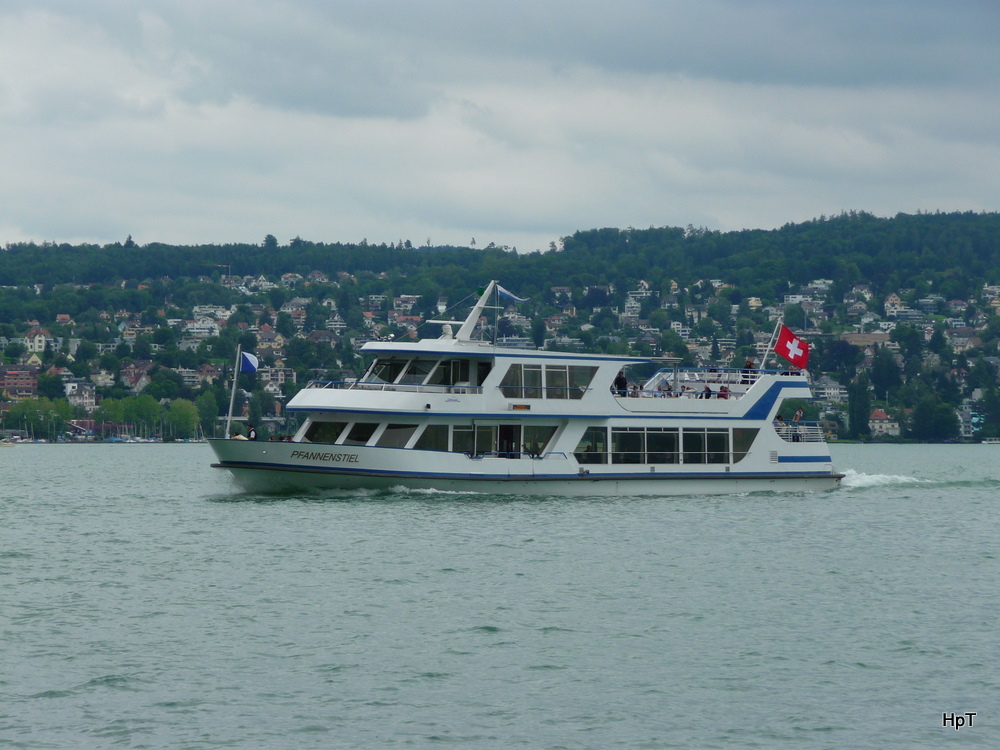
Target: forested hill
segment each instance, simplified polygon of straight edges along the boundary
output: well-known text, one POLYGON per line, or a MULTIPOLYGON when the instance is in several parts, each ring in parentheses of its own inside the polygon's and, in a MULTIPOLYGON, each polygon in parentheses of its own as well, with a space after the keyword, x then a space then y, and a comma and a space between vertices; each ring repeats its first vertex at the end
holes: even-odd
POLYGON ((414 247, 409 241, 380 245, 312 242, 298 237, 283 245, 270 235, 260 244, 181 246, 127 242, 102 245, 10 243, 0 255, 0 286, 109 283, 206 276, 221 273, 244 275, 322 272, 383 273, 449 294, 467 293, 470 287, 495 277, 524 295, 540 294, 553 285, 580 287, 611 283, 625 285, 643 278, 655 289, 670 279, 683 286, 705 279, 718 279, 736 286, 743 295, 776 300, 790 288, 817 278, 833 279, 836 289, 869 283, 876 295, 903 288, 928 289, 948 299, 968 299, 985 283, 1000 284, 1000 213, 931 213, 884 218, 853 212, 765 231, 718 232, 695 228, 599 229, 580 231, 563 239, 557 251, 518 254, 508 248, 414 247))

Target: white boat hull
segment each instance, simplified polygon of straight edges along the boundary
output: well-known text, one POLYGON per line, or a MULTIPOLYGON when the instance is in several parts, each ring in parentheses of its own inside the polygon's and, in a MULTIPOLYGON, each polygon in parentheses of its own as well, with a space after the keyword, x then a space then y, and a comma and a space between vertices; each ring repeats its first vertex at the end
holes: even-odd
POLYGON ((607 466, 581 468, 571 458, 469 458, 463 455, 440 455, 437 460, 451 462, 451 470, 430 473, 412 463, 413 452, 353 447, 294 443, 209 440, 220 461, 212 466, 229 470, 240 487, 247 492, 275 494, 341 491, 389 491, 407 489, 523 496, 653 496, 731 494, 767 491, 822 491, 837 488, 842 477, 822 455, 812 464, 805 463, 795 471, 737 471, 735 467, 677 466, 640 473, 619 471, 623 467, 607 466))

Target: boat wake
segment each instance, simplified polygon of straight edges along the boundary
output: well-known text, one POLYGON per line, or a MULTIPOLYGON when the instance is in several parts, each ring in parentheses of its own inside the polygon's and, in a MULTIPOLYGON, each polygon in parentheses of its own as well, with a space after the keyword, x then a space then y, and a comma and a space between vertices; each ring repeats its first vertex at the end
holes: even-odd
POLYGON ((291 488, 283 489, 277 488, 268 492, 241 492, 233 494, 208 497, 210 501, 233 503, 244 502, 264 504, 291 500, 305 502, 353 501, 358 500, 397 500, 401 497, 438 497, 443 498, 489 496, 488 494, 472 491, 447 490, 428 488, 408 488, 401 485, 389 488, 373 489, 363 488, 351 489, 291 488))
POLYGON ((886 486, 913 485, 925 484, 928 480, 921 480, 910 476, 881 474, 869 474, 848 469, 844 473, 844 477, 841 484, 842 488, 859 489, 886 486))
POLYGON ((474 496, 488 494, 469 490, 445 490, 430 488, 411 488, 399 485, 392 488, 388 491, 397 494, 402 494, 416 496, 474 496))

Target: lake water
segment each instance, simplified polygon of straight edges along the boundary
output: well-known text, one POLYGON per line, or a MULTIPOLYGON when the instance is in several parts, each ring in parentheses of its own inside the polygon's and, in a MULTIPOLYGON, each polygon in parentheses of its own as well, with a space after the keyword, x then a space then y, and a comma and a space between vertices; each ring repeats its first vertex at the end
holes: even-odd
POLYGON ((1000 747, 1000 631, 998 627, 1000 446, 832 446, 835 463, 847 476, 844 487, 833 492, 714 497, 513 500, 466 494, 390 494, 278 499, 241 495, 212 463, 208 445, 24 445, 0 450, 0 747, 29 748, 595 748, 883 748, 1000 747), (942 714, 975 712, 972 727, 943 727, 942 714))

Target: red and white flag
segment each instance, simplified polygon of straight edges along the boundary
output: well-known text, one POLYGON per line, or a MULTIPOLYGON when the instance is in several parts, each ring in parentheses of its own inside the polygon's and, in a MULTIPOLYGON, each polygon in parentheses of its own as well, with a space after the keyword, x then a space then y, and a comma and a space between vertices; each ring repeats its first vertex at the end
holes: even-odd
POLYGON ((799 369, 807 369, 809 354, 809 343, 796 336, 786 325, 781 325, 774 352, 799 369))

